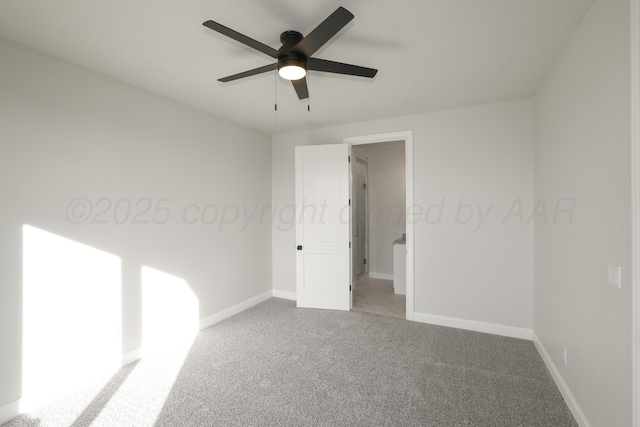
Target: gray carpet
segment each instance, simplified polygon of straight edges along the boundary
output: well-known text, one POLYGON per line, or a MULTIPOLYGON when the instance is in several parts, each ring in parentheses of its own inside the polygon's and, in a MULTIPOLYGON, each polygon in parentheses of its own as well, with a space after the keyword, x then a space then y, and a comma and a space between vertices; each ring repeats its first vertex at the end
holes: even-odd
POLYGON ((366 313, 297 309, 294 302, 273 298, 240 314, 200 332, 183 363, 171 367, 172 357, 141 361, 123 368, 107 382, 93 386, 43 408, 12 420, 3 426, 142 426, 395 426, 577 426, 532 342, 418 323, 366 313))

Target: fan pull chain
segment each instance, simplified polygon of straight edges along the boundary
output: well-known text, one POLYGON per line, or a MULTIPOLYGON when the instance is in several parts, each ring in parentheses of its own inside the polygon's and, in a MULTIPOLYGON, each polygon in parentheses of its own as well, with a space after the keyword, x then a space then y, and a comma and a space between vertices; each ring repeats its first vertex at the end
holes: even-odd
POLYGON ((310 83, 310 77, 308 72, 306 76, 307 90, 308 94, 307 95, 307 108, 308 112, 307 116, 307 120, 306 120, 308 129, 309 128, 313 128, 312 127, 311 121, 312 117, 310 113, 310 97, 311 92, 310 83))
POLYGON ((275 77, 274 82, 274 102, 275 110, 273 111, 277 111, 277 96, 278 76, 278 72, 276 69, 274 76, 275 77))
POLYGON ((307 84, 307 90, 309 94, 307 98, 308 108, 308 112, 310 112, 310 92, 311 94, 310 87, 310 76, 308 72, 306 76, 307 84))

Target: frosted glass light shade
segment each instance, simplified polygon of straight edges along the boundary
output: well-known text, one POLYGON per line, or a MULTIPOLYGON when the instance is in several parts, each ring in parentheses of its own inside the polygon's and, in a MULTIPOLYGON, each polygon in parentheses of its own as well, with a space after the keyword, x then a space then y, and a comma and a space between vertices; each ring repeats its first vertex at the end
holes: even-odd
POLYGON ((286 65, 278 69, 279 74, 283 79, 290 80, 298 80, 303 78, 306 74, 306 69, 298 65, 286 65))

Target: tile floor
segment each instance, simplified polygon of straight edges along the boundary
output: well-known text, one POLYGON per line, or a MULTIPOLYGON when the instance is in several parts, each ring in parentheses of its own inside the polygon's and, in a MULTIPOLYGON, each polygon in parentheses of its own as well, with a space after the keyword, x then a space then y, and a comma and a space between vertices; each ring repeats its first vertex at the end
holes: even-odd
POLYGON ((367 278, 359 284, 355 286, 353 294, 353 310, 370 313, 401 318, 406 318, 406 311, 405 304, 406 298, 404 295, 394 294, 393 289, 393 281, 389 280, 367 278))

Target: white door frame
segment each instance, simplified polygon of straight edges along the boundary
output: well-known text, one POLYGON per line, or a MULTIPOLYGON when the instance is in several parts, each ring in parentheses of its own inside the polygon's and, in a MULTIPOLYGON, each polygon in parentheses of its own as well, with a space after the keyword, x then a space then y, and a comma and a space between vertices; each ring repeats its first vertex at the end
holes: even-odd
POLYGON ((632 258, 633 314, 633 410, 634 426, 640 427, 640 0, 630 0, 631 21, 631 124, 632 190, 632 258))
MULTIPOLYGON (((343 139, 343 143, 351 145, 357 145, 379 143, 395 141, 404 141, 405 145, 405 162, 406 184, 406 210, 407 214, 411 211, 414 203, 413 172, 413 130, 402 131, 353 137, 348 137, 343 139)), ((406 265, 406 320, 414 320, 414 225, 412 220, 407 215, 406 224, 406 248, 407 252, 406 265)))

